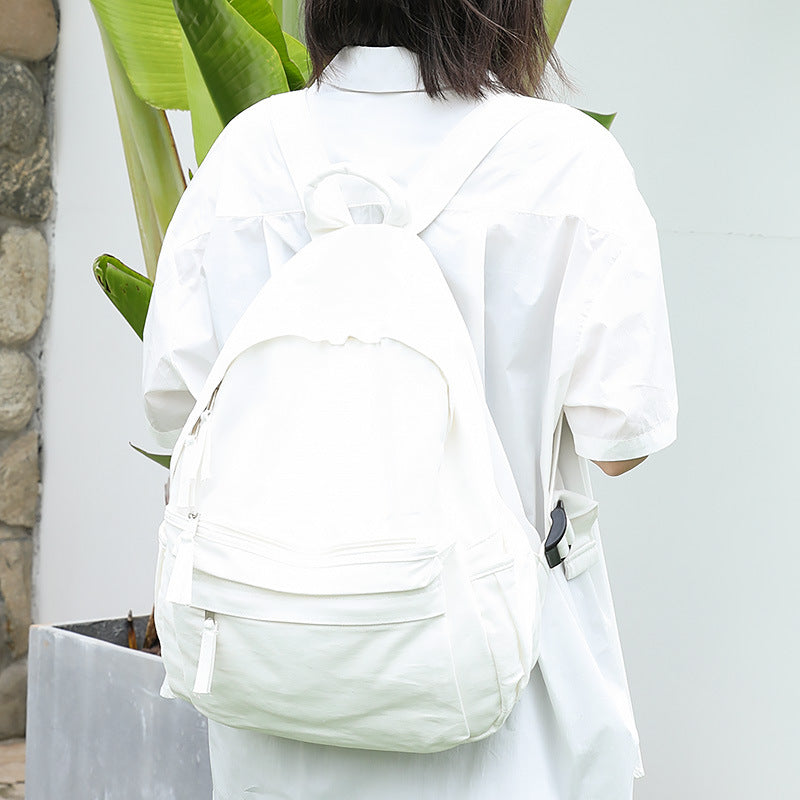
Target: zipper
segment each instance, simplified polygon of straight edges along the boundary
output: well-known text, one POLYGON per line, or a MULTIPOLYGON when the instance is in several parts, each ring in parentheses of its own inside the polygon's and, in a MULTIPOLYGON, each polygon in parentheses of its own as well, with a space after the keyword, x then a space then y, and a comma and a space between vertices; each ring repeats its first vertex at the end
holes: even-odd
POLYGON ((187 438, 196 437, 199 430, 213 409, 219 389, 221 385, 221 380, 214 389, 211 394, 209 400, 203 410, 197 418, 187 438))
MULTIPOLYGON (((413 551, 414 559, 428 558, 441 554, 440 550, 432 545, 419 545, 418 540, 413 538, 395 538, 344 544, 308 552, 312 558, 304 558, 304 553, 279 541, 247 531, 242 531, 219 523, 202 520, 196 530, 196 537, 215 542, 226 539, 231 544, 249 552, 256 552, 273 549, 295 557, 292 561, 299 564, 304 564, 315 561, 321 561, 327 556, 346 556, 350 554, 360 554, 388 552, 417 544, 413 551)), ((164 516, 177 527, 182 528, 186 525, 186 518, 167 509, 164 516)))
POLYGON ((195 444, 200 430, 207 421, 214 406, 219 389, 221 385, 221 380, 215 388, 202 412, 198 416, 189 432, 185 438, 179 450, 173 454, 172 460, 171 475, 174 473, 178 466, 179 460, 183 458, 186 448, 195 444))

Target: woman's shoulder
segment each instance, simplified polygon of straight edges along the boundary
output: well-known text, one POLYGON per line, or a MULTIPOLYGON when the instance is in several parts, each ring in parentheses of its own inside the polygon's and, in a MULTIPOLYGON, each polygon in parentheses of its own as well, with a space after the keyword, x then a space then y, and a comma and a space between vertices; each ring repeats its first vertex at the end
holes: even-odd
POLYGON ((242 111, 229 121, 209 152, 209 156, 214 153, 216 160, 224 165, 216 199, 216 214, 222 217, 252 216, 294 210, 297 202, 291 178, 288 172, 271 122, 279 111, 277 94, 258 101, 242 111))
POLYGON ((516 95, 514 100, 530 112, 505 138, 507 146, 528 149, 543 148, 551 158, 560 157, 571 162, 579 157, 583 165, 593 161, 611 161, 615 166, 630 170, 631 166, 615 136, 598 121, 584 111, 561 101, 516 95))
MULTIPOLYGON (((632 166, 613 134, 586 113, 563 102, 507 93, 527 113, 498 144, 482 168, 488 187, 501 187, 503 196, 497 199, 520 209, 547 215, 582 217, 590 226, 601 230, 619 228, 627 206, 641 206, 632 166), (505 176, 503 181, 497 182, 498 171, 505 176)), ((214 146, 216 160, 224 163, 217 201, 217 213, 222 216, 245 216, 294 210, 297 205, 296 194, 273 129, 273 121, 290 98, 279 94, 262 99, 241 112, 230 121, 214 146)), ((478 174, 474 186, 483 184, 478 174)))
POLYGON ((496 150, 492 166, 508 173, 508 186, 518 183, 525 187, 523 194, 532 212, 540 212, 547 215, 580 217, 593 229, 630 235, 630 226, 638 227, 650 217, 638 189, 634 169, 622 146, 611 132, 587 113, 563 102, 517 95, 516 101, 531 111, 506 135, 496 150))

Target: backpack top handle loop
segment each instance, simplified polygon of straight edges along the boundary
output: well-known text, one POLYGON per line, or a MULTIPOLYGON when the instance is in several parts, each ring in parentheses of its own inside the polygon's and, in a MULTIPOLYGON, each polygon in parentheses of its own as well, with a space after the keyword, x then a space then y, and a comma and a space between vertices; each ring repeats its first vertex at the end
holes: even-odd
MULTIPOLYGON (((500 92, 479 103, 458 122, 429 154, 424 166, 412 178, 404 195, 410 214, 410 220, 405 226, 416 235, 422 233, 450 202, 467 179, 499 141, 520 121, 541 111, 543 101, 519 96, 509 92, 500 92)), ((327 157, 324 141, 316 129, 308 104, 307 90, 278 93, 265 99, 269 104, 271 124, 297 196, 307 215, 306 225, 312 237, 353 223, 346 200, 337 184, 328 184, 319 193, 325 197, 325 214, 313 200, 304 201, 309 183, 314 180, 323 181, 327 170, 345 163, 331 164, 327 157), (312 214, 311 225, 308 219, 309 210, 312 214)), ((350 163, 349 174, 359 175, 380 188, 391 199, 399 193, 389 194, 389 175, 377 175, 364 164, 355 165, 350 163)), ((393 213, 390 207, 383 221, 400 219, 399 211, 393 213)))
MULTIPOLYGON (((384 214, 383 224, 405 227, 409 223, 411 216, 405 193, 398 183, 387 174, 372 167, 351 162, 338 162, 324 168, 315 175, 304 188, 302 200, 306 216, 306 226, 312 238, 354 223, 349 211, 346 216, 340 212, 340 204, 333 202, 326 202, 326 196, 321 184, 328 178, 339 175, 349 175, 362 178, 380 190, 388 198, 388 209, 384 214)), ((331 196, 327 195, 327 200, 331 201, 331 196)))

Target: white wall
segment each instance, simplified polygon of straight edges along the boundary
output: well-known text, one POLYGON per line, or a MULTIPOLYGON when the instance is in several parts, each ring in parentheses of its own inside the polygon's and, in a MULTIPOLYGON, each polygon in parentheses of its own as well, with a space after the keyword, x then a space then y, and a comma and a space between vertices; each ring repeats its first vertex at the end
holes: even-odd
POLYGON ((636 800, 800 798, 800 772, 796 767, 800 618, 796 569, 800 553, 800 525, 791 508, 798 497, 800 358, 800 150, 797 146, 800 110, 793 100, 800 71, 800 8, 789 0, 774 0, 757 8, 744 0, 656 3, 616 0, 592 3, 575 1, 558 47, 581 91, 572 103, 591 110, 620 112, 613 129, 637 171, 639 185, 659 224, 665 280, 672 325, 680 405, 678 442, 623 478, 597 478, 605 546, 647 775, 637 786, 636 800))
POLYGON ((149 447, 140 398, 141 343, 93 280, 91 266, 95 257, 108 251, 136 269, 143 270, 141 250, 114 107, 99 36, 89 1, 61 3, 61 26, 56 69, 54 181, 57 198, 52 255, 54 262, 53 298, 45 356, 43 412, 42 514, 34 572, 34 619, 46 622, 125 615, 130 607, 138 614, 149 612, 154 574, 155 538, 166 471, 135 452, 127 442, 149 447))
MULTIPOLYGON (((648 776, 637 784, 637 800, 800 797, 800 772, 793 768, 800 665, 795 569, 800 553, 800 530, 791 508, 800 438, 797 419, 800 261, 800 150, 795 146, 800 114, 795 98, 800 56, 796 43, 800 12, 791 0, 774 0, 757 8, 743 0, 659 3, 614 0, 575 3, 559 42, 562 55, 583 92, 572 103, 595 110, 620 112, 614 129, 638 174, 639 184, 660 226, 681 401, 678 443, 621 479, 598 478, 606 551, 648 776)), ((43 500, 35 585, 36 620, 55 621, 148 612, 164 474, 129 448, 127 442, 147 443, 140 402, 141 345, 94 283, 89 265, 106 250, 139 267, 141 255, 103 56, 88 2, 62 3, 56 86, 56 208, 54 298, 45 363, 43 500)))

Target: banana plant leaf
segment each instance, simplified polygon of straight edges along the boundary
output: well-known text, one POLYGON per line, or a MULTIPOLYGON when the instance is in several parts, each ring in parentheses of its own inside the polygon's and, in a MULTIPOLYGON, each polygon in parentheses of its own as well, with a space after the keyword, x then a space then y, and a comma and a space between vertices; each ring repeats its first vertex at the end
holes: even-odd
POLYGON ((122 142, 138 224, 147 273, 153 280, 164 234, 186 185, 174 140, 164 111, 152 107, 137 96, 101 20, 98 16, 97 21, 104 50, 119 123, 122 142))
POLYGON ((286 41, 278 17, 272 7, 262 0, 229 0, 232 6, 248 23, 252 27, 273 45, 277 51, 283 64, 290 91, 304 87, 305 81, 301 71, 291 58, 289 54, 286 41))
POLYGON ((222 120, 212 99, 193 52, 189 43, 182 31, 184 64, 191 116, 193 143, 196 160, 198 165, 202 162, 213 143, 224 128, 222 120))
POLYGON ((135 450, 156 463, 168 469, 170 468, 171 454, 156 454, 148 452, 130 442, 129 445, 135 450))
POLYGON ((95 13, 111 41, 137 96, 152 106, 162 109, 189 109, 184 71, 181 40, 181 29, 171 0, 90 0, 95 13))
POLYGON ((152 293, 153 283, 149 278, 131 269, 115 257, 106 254, 98 257, 93 264, 93 272, 97 281, 107 296, 140 338, 142 340, 145 321, 152 293))
POLYGON ((280 22, 281 26, 285 33, 293 37, 301 37, 303 34, 303 26, 300 14, 300 10, 301 0, 272 0, 271 4, 280 22))
POLYGON ((610 129, 612 123, 616 116, 616 112, 609 114, 602 114, 581 109, 580 110, 584 113, 593 118, 607 129, 610 129))
POLYGON ((566 16, 571 4, 571 0, 545 0, 544 7, 546 28, 551 44, 555 44, 557 38, 559 34, 566 16))
POLYGON ((259 100, 276 93, 288 91, 289 84, 283 63, 276 47, 256 30, 227 0, 174 0, 175 9, 210 95, 224 125, 241 112, 259 100))
MULTIPOLYGON (((281 30, 278 18, 272 8, 260 0, 233 0, 232 5, 247 21, 249 25, 270 41, 279 53, 290 90, 303 88, 311 69, 306 48, 298 41, 285 35, 281 30)), ((195 156, 199 165, 224 126, 188 40, 182 30, 184 65, 192 124, 195 156)))
POLYGON ((311 63, 308 52, 304 44, 293 37, 284 31, 284 35, 290 59, 298 66, 306 82, 311 72, 311 63))

